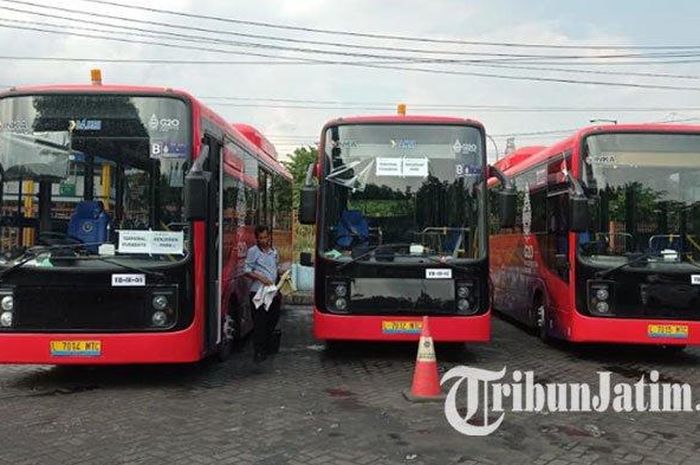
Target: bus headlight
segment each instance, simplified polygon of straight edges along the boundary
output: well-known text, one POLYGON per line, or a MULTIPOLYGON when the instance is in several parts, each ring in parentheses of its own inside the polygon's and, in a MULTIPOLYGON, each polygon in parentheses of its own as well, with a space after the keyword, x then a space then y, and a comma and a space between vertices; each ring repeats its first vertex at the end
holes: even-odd
POLYGON ((177 322, 178 308, 178 298, 177 289, 173 287, 160 287, 155 289, 150 298, 151 307, 150 322, 146 322, 152 327, 162 329, 168 328, 172 326, 177 322))
POLYGON ((326 288, 326 307, 330 312, 346 313, 349 311, 351 294, 350 282, 339 278, 335 278, 327 281, 326 288))
POLYGON ((337 284, 335 288, 335 292, 336 296, 341 297, 345 297, 347 294, 347 288, 345 284, 337 284))
POLYGON ((464 286, 459 286, 457 289, 457 294, 459 298, 464 299, 470 296, 471 291, 470 287, 464 286))
POLYGON ((613 307, 613 287, 614 283, 611 281, 589 281, 588 286, 589 292, 588 290, 589 301, 588 306, 590 313, 601 316, 606 315, 610 315, 613 307))
POLYGON ((457 303, 457 305, 458 309, 462 312, 467 312, 471 307, 469 300, 465 299, 459 299, 457 303))
POLYGON ((168 315, 163 311, 158 310, 160 311, 155 311, 152 316, 152 321, 153 325, 158 327, 162 327, 166 325, 168 321, 168 315))
POLYGON ((479 308, 478 290, 476 281, 472 280, 468 280, 466 281, 459 281, 455 283, 456 306, 458 313, 470 315, 476 313, 479 308))
POLYGON ((343 311, 347 309, 347 300, 344 298, 340 297, 335 300, 335 307, 339 310, 343 311))
POLYGON ((5 311, 0 314, 0 326, 3 327, 8 328, 12 326, 13 322, 13 313, 9 311, 5 311))
POLYGON ((153 297, 152 301, 152 305, 154 309, 161 311, 165 310, 168 307, 169 303, 168 299, 166 295, 157 295, 153 297))
POLYGON ((14 299, 12 295, 4 295, 0 301, 0 306, 4 311, 9 312, 13 311, 14 309, 14 299))
POLYGON ((609 292, 607 288, 600 288, 596 290, 596 296, 598 300, 603 301, 607 300, 609 296, 609 292))

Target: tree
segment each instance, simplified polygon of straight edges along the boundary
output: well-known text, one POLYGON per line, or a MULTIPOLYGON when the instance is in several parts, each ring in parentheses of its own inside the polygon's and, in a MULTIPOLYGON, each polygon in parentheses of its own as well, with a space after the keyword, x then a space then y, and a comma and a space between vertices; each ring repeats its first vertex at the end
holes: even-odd
MULTIPOLYGON (((300 147, 294 150, 293 154, 289 155, 289 160, 281 163, 289 170, 293 177, 293 207, 296 211, 299 205, 300 190, 304 183, 309 164, 317 162, 318 158, 318 149, 314 147, 309 146, 305 147, 300 147)), ((295 230, 294 235, 294 256, 297 261, 300 252, 313 250, 315 242, 314 233, 314 226, 302 225, 295 221, 293 226, 295 230)))
POLYGON ((289 160, 282 163, 289 170, 293 177, 293 202, 294 208, 297 208, 299 204, 299 191, 304 183, 309 164, 314 163, 318 161, 318 149, 314 147, 309 146, 307 147, 299 147, 289 156, 289 160))

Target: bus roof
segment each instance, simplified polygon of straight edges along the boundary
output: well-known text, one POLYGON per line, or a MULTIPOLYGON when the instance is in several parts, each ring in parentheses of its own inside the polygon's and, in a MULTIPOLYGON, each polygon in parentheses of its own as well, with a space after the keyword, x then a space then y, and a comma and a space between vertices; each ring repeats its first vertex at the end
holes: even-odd
POLYGON ((239 123, 231 124, 188 92, 183 90, 166 87, 111 84, 53 84, 51 85, 40 85, 12 87, 0 92, 0 98, 16 95, 47 94, 62 93, 88 94, 93 93, 142 95, 156 95, 171 96, 182 98, 199 107, 202 114, 217 124, 225 131, 230 132, 241 144, 248 145, 248 149, 258 154, 259 158, 286 177, 291 179, 291 175, 288 171, 278 160, 277 153, 273 144, 256 129, 250 125, 239 123))
POLYGON ((414 115, 399 115, 393 114, 391 115, 355 116, 347 117, 342 117, 331 120, 325 126, 341 125, 346 124, 400 124, 404 123, 415 124, 448 124, 471 125, 483 128, 483 125, 478 121, 470 119, 454 117, 442 116, 414 115))
POLYGON ((700 133, 700 125, 689 125, 662 123, 641 123, 637 124, 611 124, 586 126, 576 131, 570 136, 547 147, 524 147, 510 154, 497 162, 497 167, 505 172, 514 171, 520 171, 541 163, 553 156, 572 149, 584 138, 592 134, 645 132, 660 133, 700 133), (538 148, 541 150, 533 150, 538 148))

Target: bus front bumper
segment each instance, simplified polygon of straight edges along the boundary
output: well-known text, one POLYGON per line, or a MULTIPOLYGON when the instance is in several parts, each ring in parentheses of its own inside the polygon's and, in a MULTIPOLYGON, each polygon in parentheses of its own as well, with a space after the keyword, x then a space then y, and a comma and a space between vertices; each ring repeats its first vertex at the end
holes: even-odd
MULTIPOLYGON (((314 307, 313 322, 314 337, 320 340, 355 340, 378 341, 415 341, 419 340, 422 324, 422 315, 411 316, 373 315, 342 315, 323 313, 314 307)), ((491 319, 490 312, 477 316, 429 316, 429 327, 433 341, 450 342, 489 342, 491 333, 491 319)))
POLYGON ((577 314, 571 326, 569 340, 577 342, 622 343, 660 345, 700 345, 700 321, 659 320, 641 319, 630 319, 603 317, 590 317, 577 314))
POLYGON ((202 358, 201 338, 196 337, 197 332, 196 325, 181 331, 165 333, 51 333, 0 333, 0 364, 39 364, 62 365, 141 364, 182 363, 193 362, 202 358))

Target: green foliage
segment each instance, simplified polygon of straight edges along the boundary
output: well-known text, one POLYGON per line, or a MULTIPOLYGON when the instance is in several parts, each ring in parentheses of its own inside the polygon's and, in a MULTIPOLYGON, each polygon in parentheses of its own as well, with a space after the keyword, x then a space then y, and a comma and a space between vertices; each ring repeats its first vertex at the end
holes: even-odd
MULTIPOLYGON (((293 186, 292 205, 294 210, 298 209, 299 203, 299 192, 304 183, 309 164, 314 163, 318 160, 318 150, 314 147, 309 146, 296 148, 293 153, 289 155, 289 160, 283 162, 284 166, 289 170, 293 177, 293 186)), ((295 221, 293 226, 294 228, 294 241, 293 248, 295 261, 299 259, 299 252, 312 251, 315 243, 314 226, 302 225, 295 221)))
POLYGON ((309 164, 314 163, 318 160, 318 149, 314 147, 309 146, 307 147, 299 147, 289 156, 289 160, 283 162, 284 166, 289 170, 293 177, 293 204, 294 208, 298 208, 299 202, 299 191, 305 180, 306 174, 309 164))

